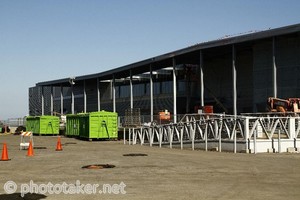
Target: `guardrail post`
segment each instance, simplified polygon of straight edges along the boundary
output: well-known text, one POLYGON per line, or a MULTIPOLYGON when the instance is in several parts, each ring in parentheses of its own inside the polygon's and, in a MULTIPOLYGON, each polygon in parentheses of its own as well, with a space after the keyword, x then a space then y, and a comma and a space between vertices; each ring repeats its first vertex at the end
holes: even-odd
POLYGON ((278 134, 278 153, 281 153, 281 134, 279 129, 278 134))
POLYGON ((126 128, 124 128, 123 131, 123 136, 124 144, 126 144, 126 128))
POLYGON ((290 117, 289 120, 288 130, 289 134, 289 139, 291 139, 295 138, 296 132, 295 118, 294 117, 290 117))
POLYGON ((248 153, 250 149, 249 134, 249 119, 250 118, 246 117, 244 123, 244 137, 246 144, 246 153, 248 153))

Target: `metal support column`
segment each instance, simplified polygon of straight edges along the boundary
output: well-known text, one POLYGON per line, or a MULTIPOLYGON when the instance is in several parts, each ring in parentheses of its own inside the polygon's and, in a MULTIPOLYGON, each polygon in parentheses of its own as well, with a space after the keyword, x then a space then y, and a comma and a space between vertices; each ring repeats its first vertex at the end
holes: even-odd
POLYGON ((237 77, 236 66, 236 52, 235 47, 236 46, 232 45, 232 65, 233 81, 233 113, 236 117, 237 113, 237 85, 236 81, 237 77))
POLYGON ((153 122, 153 117, 154 119, 153 113, 154 115, 153 99, 153 76, 152 65, 150 65, 150 110, 151 122, 153 122))
POLYGON ((55 87, 51 86, 50 100, 50 113, 52 117, 54 109, 53 106, 54 105, 53 98, 53 94, 54 88, 55 87))
POLYGON ((276 52, 275 41, 275 37, 273 37, 272 46, 272 54, 273 70, 273 95, 276 99, 277 95, 277 73, 276 58, 276 52))
POLYGON ((44 88, 42 85, 41 90, 41 115, 44 115, 44 88))
POLYGON ((200 51, 200 86, 201 90, 200 88, 201 92, 201 107, 205 106, 204 105, 204 83, 203 68, 203 55, 201 49, 200 51))
POLYGON ((97 79, 97 107, 99 112, 101 108, 100 105, 100 81, 98 77, 97 79))
POLYGON ((173 122, 176 123, 177 123, 177 89, 176 85, 177 87, 176 78, 176 61, 174 56, 172 60, 173 62, 173 117, 174 115, 173 122))
POLYGON ((61 111, 61 115, 65 114, 63 112, 63 86, 61 86, 60 89, 60 103, 61 111))
POLYGON ((87 111, 87 102, 86 87, 86 82, 84 79, 83 84, 84 84, 83 87, 83 91, 84 95, 83 93, 84 99, 84 113, 88 112, 87 111))
POLYGON ((75 103, 74 98, 74 87, 75 86, 71 85, 71 114, 74 114, 75 113, 74 106, 74 101, 75 103))
POLYGON ((132 110, 133 106, 133 91, 132 76, 132 70, 130 70, 130 107, 132 110))
POLYGON ((112 91, 113 105, 113 112, 116 112, 116 106, 115 91, 115 77, 113 74, 112 87, 112 91))

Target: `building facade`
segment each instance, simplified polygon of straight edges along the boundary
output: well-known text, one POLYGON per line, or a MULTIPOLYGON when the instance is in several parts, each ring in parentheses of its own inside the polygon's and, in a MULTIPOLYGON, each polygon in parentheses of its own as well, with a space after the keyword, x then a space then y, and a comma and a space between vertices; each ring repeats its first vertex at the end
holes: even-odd
POLYGON ((161 111, 166 110, 171 111, 172 120, 176 122, 178 115, 197 112, 197 108, 207 105, 213 105, 215 112, 224 112, 230 114, 236 114, 254 112, 265 112, 267 99, 269 96, 282 98, 300 97, 300 24, 289 26, 241 35, 198 44, 182 49, 107 71, 99 73, 37 83, 34 87, 29 88, 29 115, 51 115, 56 113, 65 114, 103 110, 114 111, 123 116, 127 108, 139 108, 142 115, 149 116, 148 122, 161 111))

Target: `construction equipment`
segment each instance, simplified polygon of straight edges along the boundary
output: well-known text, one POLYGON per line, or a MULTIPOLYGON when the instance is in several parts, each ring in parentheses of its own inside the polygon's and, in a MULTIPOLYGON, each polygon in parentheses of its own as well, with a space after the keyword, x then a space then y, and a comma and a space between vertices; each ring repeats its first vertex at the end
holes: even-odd
POLYGON ((268 111, 273 112, 296 112, 296 113, 300 112, 300 108, 299 110, 300 104, 300 98, 294 98, 282 99, 273 97, 269 97, 268 100, 268 111))

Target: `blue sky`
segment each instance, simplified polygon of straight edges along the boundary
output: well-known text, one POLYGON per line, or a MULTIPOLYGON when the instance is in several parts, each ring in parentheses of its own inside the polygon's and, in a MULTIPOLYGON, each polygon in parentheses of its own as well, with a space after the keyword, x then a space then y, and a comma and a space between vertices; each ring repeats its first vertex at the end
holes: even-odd
POLYGON ((300 0, 294 0, 167 0, 25 0, 0 0, 0 67, 1 71, 0 88, 1 92, 0 101, 0 119, 22 117, 28 114, 28 88, 33 86, 38 82, 96 73, 114 68, 203 42, 220 38, 226 35, 233 35, 241 33, 280 27, 300 23, 300 0))

